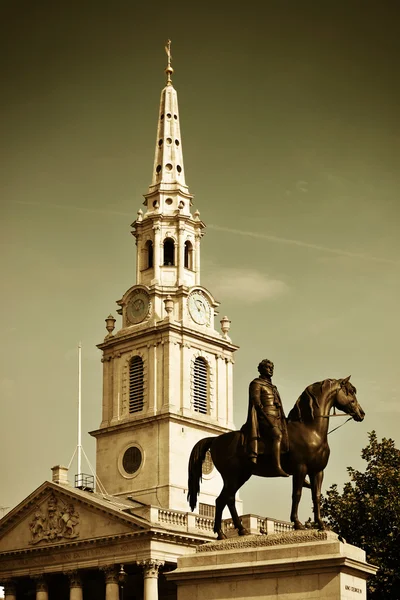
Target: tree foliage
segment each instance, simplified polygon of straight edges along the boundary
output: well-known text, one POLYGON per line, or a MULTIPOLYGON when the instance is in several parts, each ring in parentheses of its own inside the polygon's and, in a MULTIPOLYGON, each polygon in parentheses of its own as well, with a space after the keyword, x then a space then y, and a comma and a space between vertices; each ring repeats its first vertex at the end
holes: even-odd
POLYGON ((368 581, 368 597, 372 600, 385 598, 385 600, 399 600, 400 596, 400 450, 396 448, 393 440, 384 438, 379 443, 374 430, 369 434, 369 444, 361 453, 362 458, 368 462, 364 473, 349 467, 348 471, 351 481, 345 484, 341 494, 336 484, 331 487, 322 501, 322 513, 332 529, 343 537, 347 542, 366 550, 367 561, 380 568, 375 576, 368 581))

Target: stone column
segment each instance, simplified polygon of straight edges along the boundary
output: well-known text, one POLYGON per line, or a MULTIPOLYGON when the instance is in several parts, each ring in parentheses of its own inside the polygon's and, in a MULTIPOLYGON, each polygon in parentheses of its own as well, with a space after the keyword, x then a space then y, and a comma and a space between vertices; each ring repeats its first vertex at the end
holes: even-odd
POLYGON ((14 581, 10 580, 5 582, 4 587, 5 596, 5 600, 16 600, 16 585, 14 581))
POLYGON ((184 237, 185 229, 183 225, 180 225, 178 232, 178 285, 182 285, 184 282, 184 266, 185 248, 184 237))
POLYGON ((153 258, 154 270, 154 279, 156 283, 159 283, 160 277, 161 253, 161 229, 159 224, 155 224, 153 227, 154 233, 154 248, 153 246, 154 252, 153 258))
POLYGON ((202 234, 198 231, 195 235, 195 251, 194 249, 195 255, 194 257, 195 261, 195 283, 196 285, 200 285, 200 266, 201 268, 200 261, 200 245, 202 234))
POLYGON ((46 581, 43 575, 40 575, 33 578, 36 580, 36 600, 48 600, 48 586, 46 581))
POLYGON ((83 596, 82 583, 81 577, 78 571, 69 571, 65 573, 68 576, 69 580, 70 595, 69 596, 70 600, 83 600, 83 596))
POLYGON ((106 592, 105 596, 106 600, 119 600, 119 595, 118 572, 118 568, 114 565, 103 567, 104 573, 105 571, 106 592))
POLYGON ((164 561, 157 560, 151 559, 146 560, 137 562, 138 565, 143 567, 144 573, 144 593, 143 600, 158 600, 158 576, 159 568, 164 565, 164 561))
POLYGON ((141 271, 143 256, 142 258, 143 250, 141 241, 142 239, 142 235, 138 234, 137 233, 136 240, 137 251, 136 258, 136 282, 139 284, 141 281, 141 271))

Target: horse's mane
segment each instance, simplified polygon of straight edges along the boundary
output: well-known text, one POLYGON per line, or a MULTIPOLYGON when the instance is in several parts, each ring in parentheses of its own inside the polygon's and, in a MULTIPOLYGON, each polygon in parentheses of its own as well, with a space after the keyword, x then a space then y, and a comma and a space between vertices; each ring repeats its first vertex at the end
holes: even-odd
POLYGON ((289 413, 287 420, 290 421, 306 421, 314 419, 314 407, 320 408, 319 399, 325 383, 328 379, 322 382, 317 382, 308 386, 302 393, 289 413))

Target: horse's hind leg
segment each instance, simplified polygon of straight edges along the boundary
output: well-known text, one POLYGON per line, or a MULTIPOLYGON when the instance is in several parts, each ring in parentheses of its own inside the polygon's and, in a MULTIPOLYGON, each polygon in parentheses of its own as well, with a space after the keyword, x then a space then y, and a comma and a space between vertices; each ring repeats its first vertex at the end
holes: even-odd
POLYGON ((305 528, 299 520, 298 515, 298 508, 301 497, 303 485, 307 470, 306 466, 300 466, 293 475, 292 490, 292 505, 290 519, 294 524, 294 528, 297 530, 305 528))

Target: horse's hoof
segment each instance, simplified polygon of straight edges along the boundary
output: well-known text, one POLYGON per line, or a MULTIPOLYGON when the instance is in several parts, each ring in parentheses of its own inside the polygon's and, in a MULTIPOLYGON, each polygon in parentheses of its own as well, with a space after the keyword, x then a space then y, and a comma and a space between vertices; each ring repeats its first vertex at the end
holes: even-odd
POLYGON ((245 528, 240 528, 238 531, 238 535, 241 536, 250 535, 250 532, 245 528))
POLYGON ((326 526, 324 522, 322 521, 318 521, 317 524, 318 528, 317 526, 318 531, 324 531, 326 528, 326 526))
POLYGON ((227 537, 221 530, 216 533, 218 533, 217 538, 217 540, 223 540, 227 539, 227 537))
POLYGON ((306 529, 304 525, 301 522, 297 521, 295 522, 294 523, 294 529, 297 530, 304 530, 306 529))

